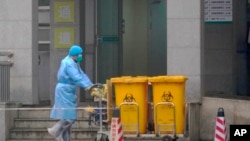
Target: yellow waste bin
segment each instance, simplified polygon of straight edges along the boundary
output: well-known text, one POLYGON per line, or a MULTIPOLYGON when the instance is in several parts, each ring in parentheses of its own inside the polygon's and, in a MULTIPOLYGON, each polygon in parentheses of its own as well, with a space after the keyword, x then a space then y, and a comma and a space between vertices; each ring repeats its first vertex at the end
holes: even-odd
POLYGON ((115 101, 116 107, 120 107, 120 116, 123 127, 124 134, 145 134, 147 130, 147 119, 148 109, 147 111, 148 105, 147 106, 148 100, 148 81, 147 77, 139 76, 141 77, 131 77, 127 76, 125 77, 119 77, 111 78, 111 82, 114 86, 115 97, 115 101))
POLYGON ((154 116, 155 132, 161 134, 167 134, 172 132, 173 130, 177 134, 184 134, 185 118, 185 83, 187 79, 187 77, 183 76, 154 76, 156 77, 152 77, 148 78, 148 79, 152 86, 153 103, 154 107, 154 116))

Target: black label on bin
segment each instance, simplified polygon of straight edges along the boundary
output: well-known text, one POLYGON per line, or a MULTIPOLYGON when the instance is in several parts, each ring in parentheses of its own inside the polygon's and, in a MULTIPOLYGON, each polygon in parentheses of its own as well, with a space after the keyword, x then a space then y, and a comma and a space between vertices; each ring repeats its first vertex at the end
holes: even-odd
POLYGON ((128 93, 127 93, 124 98, 123 101, 124 102, 135 102, 136 101, 133 95, 134 94, 128 93))
POLYGON ((162 102, 172 102, 174 98, 170 91, 166 92, 167 91, 164 91, 161 97, 162 102))

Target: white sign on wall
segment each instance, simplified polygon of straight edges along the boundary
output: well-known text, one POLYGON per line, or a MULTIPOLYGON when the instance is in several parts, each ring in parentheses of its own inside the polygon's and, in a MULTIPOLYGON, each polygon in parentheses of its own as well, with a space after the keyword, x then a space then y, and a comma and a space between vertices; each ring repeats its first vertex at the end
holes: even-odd
POLYGON ((205 22, 232 22, 233 16, 233 7, 232 0, 204 0, 204 18, 205 22))

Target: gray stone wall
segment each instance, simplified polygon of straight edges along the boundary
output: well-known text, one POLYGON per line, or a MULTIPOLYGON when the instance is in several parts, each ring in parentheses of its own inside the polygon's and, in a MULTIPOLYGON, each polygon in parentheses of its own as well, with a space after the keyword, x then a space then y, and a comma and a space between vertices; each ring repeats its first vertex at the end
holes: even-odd
POLYGON ((250 115, 249 111, 247 107, 250 107, 250 101, 248 100, 227 99, 220 98, 216 98, 204 97, 202 100, 202 102, 200 114, 200 139, 205 141, 209 140, 213 140, 215 131, 215 126, 218 109, 218 108, 222 107, 224 110, 227 133, 228 138, 229 136, 229 128, 231 124, 245 124, 249 125, 250 123, 249 119, 250 115))
POLYGON ((227 95, 246 95, 247 91, 247 83, 248 79, 247 74, 246 50, 247 46, 246 42, 247 34, 247 18, 246 13, 247 1, 243 0, 241 1, 233 1, 233 21, 230 23, 222 23, 206 24, 204 27, 205 33, 204 31, 205 41, 204 39, 205 52, 204 56, 205 60, 205 82, 206 84, 204 88, 207 96, 214 95, 220 96, 227 95))
POLYGON ((12 126, 13 128, 14 118, 16 118, 18 113, 17 107, 18 109, 21 105, 21 104, 17 102, 18 103, 11 102, 13 103, 4 102, 0 102, 0 126, 2 127, 0 131, 0 140, 2 141, 6 141, 9 137, 9 130, 12 126))
POLYGON ((11 68, 11 72, 10 73, 11 77, 10 82, 10 101, 21 101, 25 104, 37 104, 38 102, 37 77, 38 73, 38 54, 37 47, 38 49, 37 34, 37 30, 38 22, 37 18, 38 14, 37 0, 24 0, 20 1, 16 0, 0 0, 0 33, 1 31, 0 40, 1 44, 0 49, 3 50, 11 50, 14 54, 13 58, 14 64, 11 68))

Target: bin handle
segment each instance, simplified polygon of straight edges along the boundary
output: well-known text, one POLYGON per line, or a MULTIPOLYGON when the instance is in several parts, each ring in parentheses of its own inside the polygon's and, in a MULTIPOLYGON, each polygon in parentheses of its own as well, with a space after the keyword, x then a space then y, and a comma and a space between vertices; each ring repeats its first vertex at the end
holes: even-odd
POLYGON ((134 102, 123 102, 119 105, 119 109, 120 108, 125 105, 135 105, 137 109, 137 123, 136 134, 139 138, 139 126, 140 128, 139 123, 139 107, 138 103, 134 102))
POLYGON ((175 132, 176 128, 176 118, 175 107, 174 103, 170 102, 160 102, 156 104, 154 110, 155 108, 154 113, 154 118, 156 125, 158 129, 157 134, 156 132, 156 136, 160 136, 160 132, 159 127, 157 121, 157 116, 156 111, 158 110, 156 110, 159 105, 168 105, 173 107, 174 121, 173 131, 173 135, 176 136, 176 132, 175 134, 176 130, 175 132))

